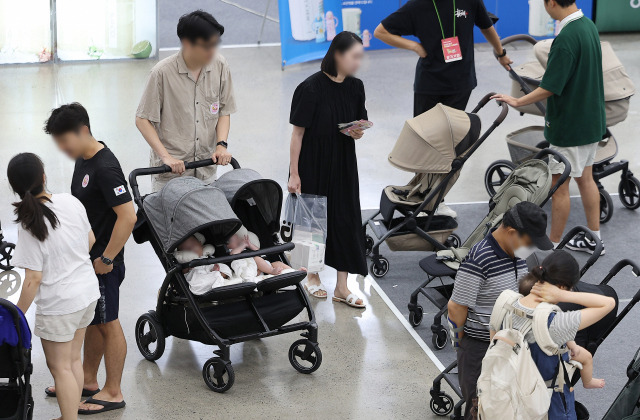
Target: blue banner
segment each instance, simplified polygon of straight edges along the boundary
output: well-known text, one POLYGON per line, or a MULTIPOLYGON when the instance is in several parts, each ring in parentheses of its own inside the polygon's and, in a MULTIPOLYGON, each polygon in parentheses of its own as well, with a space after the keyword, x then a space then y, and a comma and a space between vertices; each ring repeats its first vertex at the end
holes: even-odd
POLYGON ((343 30, 341 7, 341 0, 279 0, 280 33, 281 43, 282 67, 293 64, 321 58, 325 55, 331 41, 335 35, 343 30))

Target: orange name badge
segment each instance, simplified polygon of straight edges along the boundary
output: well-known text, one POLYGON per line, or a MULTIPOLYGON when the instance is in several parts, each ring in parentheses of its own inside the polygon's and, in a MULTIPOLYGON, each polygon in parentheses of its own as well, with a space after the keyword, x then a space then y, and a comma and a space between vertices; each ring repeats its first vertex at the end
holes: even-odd
POLYGON ((446 63, 462 60, 462 55, 459 43, 458 37, 456 36, 450 38, 442 39, 442 46, 445 64, 446 63))

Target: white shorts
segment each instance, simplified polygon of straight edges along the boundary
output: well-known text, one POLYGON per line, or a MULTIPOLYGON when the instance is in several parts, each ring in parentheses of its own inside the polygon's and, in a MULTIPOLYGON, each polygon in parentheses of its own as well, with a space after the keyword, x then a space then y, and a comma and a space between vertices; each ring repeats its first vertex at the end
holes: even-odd
POLYGON ((35 321, 35 326, 34 333, 39 337, 46 340, 56 342, 68 342, 72 340, 77 330, 87 327, 92 321, 95 315, 95 311, 97 299, 84 309, 69 314, 59 315, 48 315, 36 314, 35 321))
MULTIPOLYGON (((549 148, 559 153, 567 159, 571 166, 571 170, 570 175, 572 178, 581 177, 585 168, 593 165, 595 158, 597 149, 599 142, 590 144, 570 147, 562 147, 551 145, 549 148)), ((550 158, 549 165, 552 174, 561 174, 564 170, 564 164, 557 161, 551 154, 550 158)))

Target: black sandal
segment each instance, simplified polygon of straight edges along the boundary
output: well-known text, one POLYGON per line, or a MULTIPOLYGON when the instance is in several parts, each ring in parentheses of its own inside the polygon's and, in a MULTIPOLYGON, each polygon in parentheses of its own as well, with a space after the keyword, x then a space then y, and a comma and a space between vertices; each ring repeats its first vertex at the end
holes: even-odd
POLYGON ((124 408, 126 404, 124 400, 120 402, 112 402, 99 400, 91 398, 86 399, 83 404, 90 404, 99 405, 103 407, 102 409, 93 410, 89 409, 78 409, 78 414, 84 415, 88 415, 101 413, 118 409, 124 408))
MULTIPOLYGON (((91 397, 99 392, 100 392, 100 388, 99 388, 95 390, 90 390, 83 388, 82 392, 82 396, 85 397, 91 397)), ((57 396, 55 391, 50 391, 51 387, 47 387, 46 389, 45 387, 45 394, 49 397, 51 397, 56 398, 57 396)))

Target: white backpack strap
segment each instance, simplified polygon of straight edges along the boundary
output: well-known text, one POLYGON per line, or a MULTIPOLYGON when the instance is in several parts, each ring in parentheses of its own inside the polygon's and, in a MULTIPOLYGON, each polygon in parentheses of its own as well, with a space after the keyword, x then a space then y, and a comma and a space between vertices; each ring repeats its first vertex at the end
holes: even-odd
POLYGON ((522 295, 512 290, 504 290, 499 296, 494 305, 490 319, 490 326, 492 330, 499 331, 503 329, 512 327, 512 314, 516 311, 512 305, 519 299, 522 298, 522 295))
POLYGON ((553 341, 550 335, 548 325, 548 319, 552 312, 558 313, 562 310, 557 306, 542 301, 536 308, 534 312, 532 325, 533 329, 533 333, 537 344, 544 353, 550 356, 555 355, 560 355, 568 351, 566 348, 560 346, 553 341))

